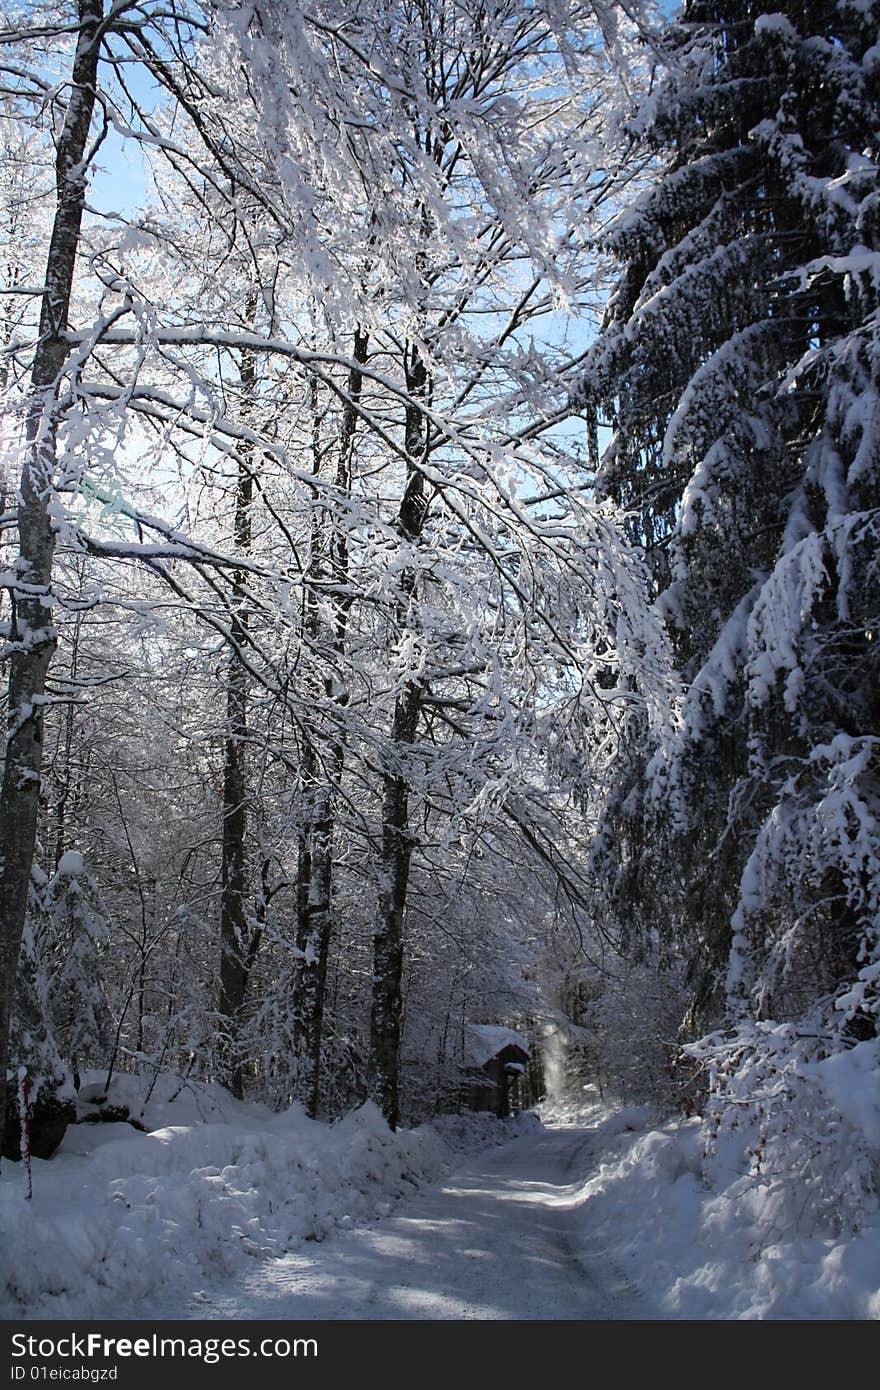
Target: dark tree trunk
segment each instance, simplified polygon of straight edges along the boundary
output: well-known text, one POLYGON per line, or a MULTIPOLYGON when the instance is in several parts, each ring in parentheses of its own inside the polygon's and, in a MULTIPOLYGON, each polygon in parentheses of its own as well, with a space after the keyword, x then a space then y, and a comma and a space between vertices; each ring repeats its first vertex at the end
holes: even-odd
MULTIPOLYGON (((389 771, 383 776, 382 849, 376 932, 374 936, 374 957, 368 1074, 368 1095, 381 1109, 391 1127, 395 1129, 399 1118, 399 1053, 401 1029, 403 954, 403 930, 412 848, 408 826, 409 784, 406 772, 389 771)), ((414 741, 421 706, 420 689, 411 683, 396 702, 390 739, 396 753, 403 757, 414 741)))
MULTIPOLYGON (((294 1047, 299 1065, 299 1093, 308 1113, 315 1118, 319 1106, 321 1055, 328 958, 332 932, 333 843, 335 819, 335 797, 343 772, 345 748, 341 732, 333 742, 322 768, 311 744, 305 750, 303 778, 310 806, 301 831, 298 885, 297 957, 294 981, 294 1047)), ((342 593, 349 579, 348 546, 344 526, 336 525, 331 516, 326 548, 317 523, 309 572, 316 578, 322 578, 325 569, 337 590, 332 645, 334 657, 344 657, 351 600, 342 593)), ((352 454, 358 419, 357 407, 363 384, 362 368, 367 359, 368 335, 359 329, 354 334, 354 363, 349 374, 348 397, 341 425, 335 484, 338 497, 347 497, 351 486, 352 454)), ((324 684, 325 699, 343 708, 347 700, 347 692, 329 675, 324 684)), ((313 636, 318 639, 317 623, 313 636)))
MULTIPOLYGON (((237 1046, 240 1016, 247 988, 247 917, 245 904, 246 876, 247 790, 245 744, 247 729, 247 692, 245 672, 233 651, 229 661, 226 704, 227 724, 224 751, 220 932, 221 942, 219 1005, 221 1036, 221 1062, 224 1082, 239 1099, 243 1096, 242 1066, 237 1046)), ((232 622, 233 637, 238 642, 243 635, 241 615, 237 613, 232 622)))
POLYGON ((56 462, 57 382, 68 355, 66 334, 85 195, 88 139, 94 106, 103 17, 103 0, 78 0, 79 31, 66 115, 56 148, 56 209, 48 254, 38 340, 31 375, 32 390, 26 425, 26 449, 18 508, 19 556, 12 614, 7 741, 0 804, 0 1030, 0 1117, 5 1113, 10 1018, 35 845, 43 748, 43 719, 46 676, 57 641, 51 613, 52 573, 55 538, 51 516, 52 492, 56 462))
MULTIPOLYGON (((243 1098, 243 1071, 238 1046, 239 1027, 253 960, 246 910, 247 875, 246 871, 247 807, 248 795, 246 745, 248 726, 248 676, 239 653, 248 641, 250 619, 244 575, 236 569, 232 581, 230 630, 233 644, 230 650, 226 694, 226 726, 224 750, 220 933, 221 944, 219 1004, 223 1081, 237 1098, 243 1098)), ((245 450, 239 463, 235 494, 234 541, 237 555, 245 555, 250 551, 252 532, 253 477, 249 452, 245 450)), ((245 352, 242 357, 240 375, 245 411, 253 408, 256 382, 256 365, 253 353, 245 352)), ((256 315, 256 298, 249 303, 250 319, 256 315)))
MULTIPOLYGON (((399 1121, 399 1055, 401 1031, 404 920, 412 852, 412 839, 409 827, 409 755, 416 736, 423 694, 418 681, 408 680, 396 698, 383 783, 382 840, 374 956, 367 1094, 379 1107, 393 1130, 399 1121)), ((410 462, 398 516, 398 529, 405 542, 417 541, 422 532, 426 513, 424 476, 417 464, 425 445, 424 417, 418 403, 427 390, 427 372, 416 348, 409 350, 406 368, 407 389, 412 402, 406 410, 405 441, 410 462)), ((397 629, 402 632, 412 621, 410 609, 418 577, 414 568, 403 572, 397 612, 397 629)))
POLYGON ((332 850, 334 823, 330 796, 325 790, 312 814, 301 845, 297 935, 298 955, 295 968, 294 1046, 299 1065, 298 1093, 309 1114, 317 1116, 319 1097, 321 1049, 328 956, 331 936, 332 850))

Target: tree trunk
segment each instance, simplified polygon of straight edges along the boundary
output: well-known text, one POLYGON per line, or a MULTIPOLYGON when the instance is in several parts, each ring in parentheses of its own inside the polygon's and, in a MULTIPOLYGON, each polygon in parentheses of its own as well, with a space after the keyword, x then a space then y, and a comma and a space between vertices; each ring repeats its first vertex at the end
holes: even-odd
POLYGON ((331 933, 332 847, 334 824, 330 791, 325 789, 302 834, 298 903, 297 958, 295 968, 294 1048, 298 1061, 298 1092, 309 1115, 317 1116, 319 1098, 321 1049, 327 966, 331 933))
MULTIPOLYGON (((245 868, 247 823, 245 738, 247 731, 247 689, 244 669, 233 650, 229 659, 226 699, 227 727, 224 749, 220 932, 221 943, 219 1007, 221 1035, 220 1057, 224 1084, 240 1099, 243 1095, 242 1065, 237 1045, 241 1011, 246 993, 247 916, 245 907, 246 875, 245 868)), ((232 622, 233 636, 237 643, 243 636, 242 614, 237 610, 232 622)))
MULTIPOLYGON (((416 736, 423 694, 419 682, 408 679, 396 698, 383 783, 382 838, 372 992, 367 1094, 379 1106, 392 1129, 396 1129, 399 1117, 399 1054, 401 1031, 404 920, 413 842, 408 825, 410 788, 407 760, 416 736)), ((405 443, 410 462, 398 516, 398 530, 405 541, 412 542, 421 536, 426 513, 423 474, 416 464, 424 449, 424 418, 417 402, 426 393, 427 373, 416 347, 409 350, 406 366, 406 384, 412 402, 406 410, 405 443)), ((398 630, 402 632, 413 621, 409 611, 417 580, 416 569, 407 569, 401 579, 401 594, 397 607, 398 630)))
POLYGON ((0 808, 0 1019, 0 1118, 5 1115, 10 1018, 35 845, 40 786, 46 675, 57 641, 50 608, 55 537, 52 522, 52 493, 56 461, 57 381, 68 355, 66 333, 86 188, 87 146, 94 105, 103 16, 103 0, 78 0, 79 31, 66 115, 56 148, 56 208, 46 267, 39 334, 31 375, 31 397, 26 420, 26 445, 18 509, 19 555, 11 625, 8 724, 0 808))
MULTIPOLYGON (((311 744, 305 749, 303 785, 317 789, 301 833, 298 890, 297 956, 294 980, 294 1047, 300 1070, 299 1092, 308 1113, 315 1118, 318 1112, 326 978, 332 927, 333 840, 335 820, 334 804, 344 765, 344 740, 340 732, 330 749, 323 772, 324 786, 318 789, 318 760, 311 744)), ((357 406, 363 386, 362 367, 367 359, 368 335, 358 328, 354 336, 354 363, 348 377, 348 399, 342 418, 335 484, 338 496, 345 497, 350 493, 353 445, 358 421, 357 406)), ((351 599, 341 592, 349 579, 348 546, 344 527, 335 525, 331 516, 326 568, 337 590, 332 651, 337 658, 344 656, 351 599)), ((342 708, 349 698, 330 675, 324 681, 324 697, 342 708)), ((314 534, 310 573, 320 578, 324 560, 320 535, 314 534)))
MULTIPOLYGON (((229 655, 226 695, 226 727, 224 749, 220 932, 221 944, 219 1006, 221 1036, 220 1059, 224 1083, 238 1099, 243 1098, 243 1072, 238 1043, 241 1015, 253 962, 245 902, 246 891, 247 779, 246 743, 248 727, 248 675, 238 653, 248 640, 250 618, 244 576, 236 569, 232 581, 230 630, 233 642, 229 655)), ((252 531, 253 478, 248 449, 240 460, 235 494, 234 539, 236 554, 245 555, 250 551, 252 531)), ((256 382, 256 364, 253 352, 243 352, 240 375, 245 411, 253 408, 256 382)), ((250 299, 249 318, 256 317, 256 297, 250 299)))

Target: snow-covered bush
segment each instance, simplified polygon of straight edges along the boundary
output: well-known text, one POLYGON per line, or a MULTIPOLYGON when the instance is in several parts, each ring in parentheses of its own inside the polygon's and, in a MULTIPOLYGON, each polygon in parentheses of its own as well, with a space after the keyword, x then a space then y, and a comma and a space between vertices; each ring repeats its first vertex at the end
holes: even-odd
MULTIPOLYGON (((708 1176, 738 1174, 772 1198, 773 1223, 777 1234, 855 1231, 880 1207, 880 1091, 874 1083, 880 1059, 880 1039, 864 1041, 845 1051, 805 1023, 744 1023, 730 1036, 715 1034, 685 1049, 707 1067, 709 1080, 703 1130, 708 1176)), ((811 1020, 814 1029, 821 1023, 818 1015, 811 1020)))

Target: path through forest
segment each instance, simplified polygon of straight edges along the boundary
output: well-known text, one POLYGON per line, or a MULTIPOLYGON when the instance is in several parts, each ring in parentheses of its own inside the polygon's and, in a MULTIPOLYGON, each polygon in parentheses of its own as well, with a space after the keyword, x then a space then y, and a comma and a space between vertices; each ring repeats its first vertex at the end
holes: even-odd
POLYGON ((615 1320, 651 1317, 642 1300, 604 1251, 585 1252, 581 1187, 593 1164, 594 1130, 561 1125, 472 1157, 442 1185, 426 1189, 376 1225, 346 1232, 308 1250, 256 1265, 226 1282, 194 1294, 187 1306, 144 1311, 142 1316, 164 1318, 337 1320, 450 1319, 615 1320))

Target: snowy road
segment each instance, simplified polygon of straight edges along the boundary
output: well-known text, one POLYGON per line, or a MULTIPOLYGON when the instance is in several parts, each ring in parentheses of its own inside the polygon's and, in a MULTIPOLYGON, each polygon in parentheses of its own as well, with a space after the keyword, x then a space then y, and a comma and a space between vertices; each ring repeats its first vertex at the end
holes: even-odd
POLYGON ((308 1251, 261 1263, 218 1286, 196 1293, 186 1307, 142 1312, 141 1316, 196 1319, 295 1319, 299 1320, 482 1319, 618 1320, 651 1317, 640 1298, 601 1251, 585 1259, 579 1191, 592 1166, 593 1130, 560 1126, 470 1158, 444 1185, 424 1190, 377 1224, 336 1236, 308 1251))

